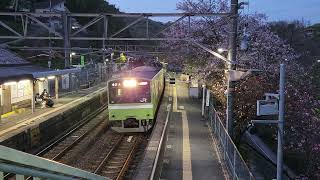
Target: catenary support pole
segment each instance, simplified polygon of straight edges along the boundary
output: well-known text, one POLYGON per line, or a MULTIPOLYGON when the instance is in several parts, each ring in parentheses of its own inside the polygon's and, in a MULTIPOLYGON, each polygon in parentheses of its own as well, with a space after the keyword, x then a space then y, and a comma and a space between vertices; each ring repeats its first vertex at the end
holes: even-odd
MULTIPOLYGON (((237 35, 238 17, 237 19, 238 13, 238 0, 231 0, 231 15, 232 13, 231 22, 231 32, 229 38, 229 47, 228 58, 231 62, 228 68, 230 70, 236 70, 236 54, 237 48, 236 44, 237 40, 237 35)), ((232 137, 233 139, 233 101, 235 86, 235 82, 230 80, 230 78, 228 78, 227 99, 227 118, 226 127, 228 132, 231 138, 232 137)))
POLYGON ((64 36, 64 52, 65 68, 66 68, 70 66, 70 40, 69 33, 70 35, 69 28, 69 18, 65 12, 63 15, 63 20, 64 36))
POLYGON ((102 42, 102 46, 103 52, 102 52, 103 57, 102 61, 103 60, 102 62, 105 62, 106 60, 106 50, 107 52, 106 45, 106 40, 108 37, 108 17, 106 16, 105 15, 103 19, 104 21, 104 31, 103 35, 104 39, 102 42))
POLYGON ((285 111, 285 66, 286 65, 282 64, 280 66, 280 75, 279 94, 280 94, 279 101, 279 114, 278 133, 278 141, 277 160, 277 180, 282 180, 283 164, 283 139, 284 129, 284 125, 285 117, 284 119, 285 111))

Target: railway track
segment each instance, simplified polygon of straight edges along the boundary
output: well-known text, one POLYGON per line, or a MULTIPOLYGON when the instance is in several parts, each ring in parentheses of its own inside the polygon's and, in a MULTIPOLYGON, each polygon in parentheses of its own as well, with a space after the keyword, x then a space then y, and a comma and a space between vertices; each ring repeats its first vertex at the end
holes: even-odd
MULTIPOLYGON (((136 150, 140 144, 142 135, 136 134, 127 135, 118 133, 108 128, 107 123, 105 120, 107 113, 105 109, 95 115, 95 117, 80 125, 42 150, 37 155, 69 165, 78 168, 98 174, 113 179, 123 179, 133 159, 136 150)), ((26 178, 31 180, 31 177, 26 178)))
POLYGON ((94 172, 94 173, 99 174, 108 178, 118 180, 123 178, 133 157, 135 153, 135 151, 139 144, 141 140, 139 135, 128 135, 124 136, 124 134, 122 137, 114 146, 105 157, 98 167, 94 172))
MULTIPOLYGON (((105 106, 98 109, 98 110, 91 114, 87 117, 80 123, 79 123, 74 126, 66 133, 46 146, 40 151, 35 154, 35 155, 43 157, 52 160, 58 161, 69 151, 78 144, 93 131, 96 130, 105 128, 107 125, 106 119, 107 115, 107 106, 105 106)), ((4 179, 14 179, 14 175, 9 173, 5 175, 4 179)), ((28 177, 27 180, 31 179, 31 177, 28 177)))
POLYGON ((98 127, 97 126, 101 125, 105 123, 105 119, 107 116, 106 114, 108 113, 107 106, 103 106, 93 113, 86 117, 84 121, 78 124, 73 127, 66 133, 48 145, 40 151, 34 155, 45 157, 49 159, 55 160, 59 157, 54 158, 56 155, 57 157, 60 152, 60 156, 64 153, 79 142, 94 129, 98 127), (64 150, 65 152, 59 151, 58 149, 64 150))
POLYGON ((99 135, 100 132, 107 127, 107 123, 103 117, 102 115, 99 115, 93 119, 89 123, 85 125, 81 128, 73 133, 64 140, 42 155, 42 157, 53 160, 57 161, 61 161, 62 158, 66 155, 72 151, 78 146, 83 146, 86 144, 88 144, 99 135))

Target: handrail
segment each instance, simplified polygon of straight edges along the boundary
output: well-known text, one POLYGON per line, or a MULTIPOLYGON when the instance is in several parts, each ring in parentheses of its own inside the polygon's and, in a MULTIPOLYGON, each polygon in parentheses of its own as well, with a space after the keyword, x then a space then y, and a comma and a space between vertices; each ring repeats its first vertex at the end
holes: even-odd
POLYGON ((3 172, 25 175, 43 178, 56 179, 82 179, 107 180, 107 178, 94 174, 93 173, 76 168, 60 163, 36 156, 22 152, 17 150, 0 145, 0 171, 3 172))

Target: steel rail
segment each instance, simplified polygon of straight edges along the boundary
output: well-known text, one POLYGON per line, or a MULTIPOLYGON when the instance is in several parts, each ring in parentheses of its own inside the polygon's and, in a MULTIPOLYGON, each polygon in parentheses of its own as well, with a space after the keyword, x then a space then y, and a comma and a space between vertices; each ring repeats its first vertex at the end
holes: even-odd
MULTIPOLYGON (((82 127, 86 124, 98 114, 102 112, 107 109, 107 107, 109 106, 105 105, 89 115, 85 118, 85 120, 80 123, 77 124, 70 128, 71 130, 69 131, 65 134, 61 136, 48 145, 44 147, 45 148, 41 150, 34 155, 38 156, 41 156, 47 152, 59 143, 61 142, 68 137, 73 133, 80 129, 82 127)), ((8 178, 14 175, 10 173, 9 173, 5 175, 4 178, 8 178)), ((32 179, 31 178, 31 177, 26 178, 26 180, 32 179)), ((95 127, 100 124, 99 122, 95 127)), ((77 141, 79 139, 78 137, 77 141)), ((52 160, 54 160, 53 158, 52 160)))
POLYGON ((126 160, 121 169, 116 179, 117 180, 123 179, 121 178, 123 177, 125 172, 127 171, 129 163, 130 163, 138 145, 141 139, 140 138, 142 137, 137 137, 137 140, 136 138, 133 146, 133 147, 130 152, 127 158, 126 159, 126 160))
POLYGON ((107 161, 110 157, 111 155, 120 144, 124 137, 124 135, 121 135, 121 136, 118 140, 109 151, 108 153, 100 163, 96 169, 95 169, 94 173, 96 174, 100 173, 100 172, 107 161))
MULTIPOLYGON (((42 155, 48 151, 56 145, 61 142, 69 136, 74 132, 78 130, 86 124, 96 116, 100 113, 107 109, 108 107, 107 105, 100 108, 85 118, 85 121, 82 122, 74 127, 72 130, 65 134, 60 138, 52 143, 44 149, 40 151, 40 152, 35 155, 40 156, 42 155)), ((96 125, 95 126, 96 128, 96 125)))

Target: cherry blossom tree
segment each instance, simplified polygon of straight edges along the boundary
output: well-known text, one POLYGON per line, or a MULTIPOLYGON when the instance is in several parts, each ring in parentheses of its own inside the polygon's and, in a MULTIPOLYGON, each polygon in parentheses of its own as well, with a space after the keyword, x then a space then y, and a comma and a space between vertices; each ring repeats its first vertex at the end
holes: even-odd
MULTIPOLYGON (((320 131, 317 129, 320 124, 318 117, 320 112, 315 108, 319 107, 319 102, 315 97, 314 87, 309 70, 300 66, 298 60, 299 54, 287 44, 276 34, 272 32, 265 15, 261 14, 254 15, 240 15, 239 18, 238 44, 239 44, 244 32, 249 34, 250 41, 249 48, 245 52, 238 50, 237 55, 237 69, 257 69, 261 71, 256 75, 247 77, 247 78, 238 82, 236 86, 234 114, 234 118, 236 122, 235 131, 237 137, 241 137, 241 133, 245 130, 249 121, 256 118, 256 101, 263 98, 263 94, 267 92, 277 92, 279 79, 279 63, 286 63, 286 113, 285 136, 285 154, 295 154, 303 157, 305 168, 296 170, 311 178, 319 177, 320 173, 320 157, 316 155, 320 152, 320 131)), ((183 64, 199 76, 204 78, 207 84, 213 91, 216 100, 222 104, 221 112, 225 112, 226 102, 226 98, 224 94, 226 90, 226 78, 224 69, 228 66, 222 61, 189 43, 183 43, 180 41, 168 41, 162 44, 169 52, 173 52, 168 59, 169 62, 183 64)), ((221 47, 228 48, 228 32, 230 32, 229 17, 203 17, 190 19, 190 30, 188 20, 183 20, 166 32, 165 36, 173 38, 188 38, 193 41, 200 43, 211 49, 215 50, 221 47)), ((196 13, 219 12, 229 12, 228 0, 184 0, 178 4, 177 8, 182 11, 196 13)), ((276 133, 272 138, 276 141, 276 133)), ((292 162, 295 160, 289 159, 288 162, 292 162)))

